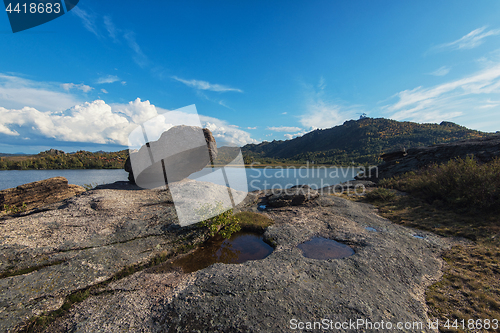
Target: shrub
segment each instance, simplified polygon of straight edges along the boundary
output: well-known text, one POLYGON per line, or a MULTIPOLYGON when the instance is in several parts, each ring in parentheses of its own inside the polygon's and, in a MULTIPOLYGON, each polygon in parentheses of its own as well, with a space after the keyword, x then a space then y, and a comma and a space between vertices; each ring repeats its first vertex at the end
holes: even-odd
POLYGON ((463 212, 490 211, 497 210, 500 206, 500 159, 496 158, 492 162, 481 164, 471 156, 464 159, 458 158, 440 165, 435 164, 417 172, 412 172, 387 180, 381 181, 380 185, 386 187, 393 188, 410 193, 415 196, 419 197, 430 203, 438 202, 452 208, 457 209, 463 212))
POLYGON ((2 210, 9 214, 15 214, 26 211, 27 207, 27 205, 23 202, 20 208, 14 205, 10 205, 4 204, 2 210))
POLYGON ((241 227, 239 223, 239 219, 233 215, 233 209, 226 210, 221 202, 217 202, 215 206, 210 204, 206 204, 200 207, 196 212, 203 220, 200 225, 208 228, 211 236, 218 234, 225 238, 229 238, 234 233, 241 230, 241 227))
POLYGON ((376 189, 366 193, 365 195, 365 199, 369 201, 387 201, 392 199, 395 197, 395 193, 385 188, 378 188, 376 189))

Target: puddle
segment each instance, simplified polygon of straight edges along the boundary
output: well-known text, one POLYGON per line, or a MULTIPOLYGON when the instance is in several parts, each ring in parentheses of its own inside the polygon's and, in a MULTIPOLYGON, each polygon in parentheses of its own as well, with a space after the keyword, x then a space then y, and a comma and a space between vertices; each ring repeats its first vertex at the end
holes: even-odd
POLYGON ((260 205, 257 207, 259 208, 257 209, 262 211, 266 209, 268 207, 265 205, 260 205))
POLYGON ((323 260, 332 259, 337 259, 344 258, 350 256, 354 254, 354 250, 348 246, 330 239, 328 239, 321 237, 315 237, 310 240, 300 244, 298 246, 302 251, 304 256, 308 258, 319 259, 323 260))
POLYGON ((425 236, 421 236, 421 235, 416 234, 412 236, 415 238, 420 239, 425 239, 425 236))
POLYGON ((365 227, 366 230, 374 232, 377 232, 378 230, 372 227, 365 227))
POLYGON ((204 245, 188 255, 178 259, 172 262, 171 266, 175 267, 179 267, 186 273, 190 273, 207 267, 215 263, 233 264, 247 262, 245 261, 263 259, 273 252, 273 248, 268 244, 263 241, 263 235, 252 232, 238 232, 232 235, 230 239, 214 239, 207 241, 204 245))

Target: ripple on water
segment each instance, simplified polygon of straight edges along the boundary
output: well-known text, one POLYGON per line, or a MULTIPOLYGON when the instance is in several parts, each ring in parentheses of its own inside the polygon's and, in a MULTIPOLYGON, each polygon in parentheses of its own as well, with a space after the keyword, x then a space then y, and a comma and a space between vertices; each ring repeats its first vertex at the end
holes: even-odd
POLYGON ((328 239, 321 237, 315 237, 310 240, 300 244, 298 246, 302 251, 304 256, 308 258, 324 260, 331 259, 337 259, 344 258, 350 256, 354 254, 354 250, 348 246, 330 239, 328 239))

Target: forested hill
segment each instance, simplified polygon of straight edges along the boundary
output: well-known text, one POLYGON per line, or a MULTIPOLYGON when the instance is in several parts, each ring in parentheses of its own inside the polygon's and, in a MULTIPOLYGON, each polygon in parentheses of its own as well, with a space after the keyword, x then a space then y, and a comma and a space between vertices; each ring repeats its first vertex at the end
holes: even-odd
POLYGON ((128 150, 124 150, 116 152, 96 152, 80 151, 73 153, 67 153, 59 150, 51 149, 36 155, 6 156, 0 157, 0 170, 18 170, 41 169, 120 169, 124 167, 125 160, 128 156, 128 150))
POLYGON ((439 143, 486 136, 491 134, 474 130, 449 122, 443 122, 439 124, 422 124, 411 122, 402 122, 381 118, 363 118, 358 120, 347 121, 343 124, 329 129, 317 130, 291 140, 266 142, 245 145, 242 149, 246 164, 255 161, 263 163, 272 163, 276 161, 292 163, 304 163, 308 161, 323 164, 347 165, 353 162, 356 164, 380 164, 380 154, 394 150, 419 146, 426 146, 439 143))

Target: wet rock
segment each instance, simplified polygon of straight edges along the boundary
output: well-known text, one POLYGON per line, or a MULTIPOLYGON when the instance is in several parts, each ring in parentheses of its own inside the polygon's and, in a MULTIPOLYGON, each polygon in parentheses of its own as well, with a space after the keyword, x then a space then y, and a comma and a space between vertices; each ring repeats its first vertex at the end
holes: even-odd
POLYGON ((303 204, 308 201, 317 198, 319 195, 318 191, 312 189, 307 185, 298 185, 287 189, 277 190, 273 190, 268 193, 263 203, 268 206, 271 207, 297 206, 303 204))
POLYGON ((68 180, 63 177, 55 177, 44 180, 30 183, 18 186, 18 187, 0 191, 0 207, 5 206, 3 205, 20 207, 24 204, 26 205, 25 209, 30 209, 40 207, 57 202, 82 193, 86 191, 83 187, 76 185, 68 185, 68 180))
POLYGON ((216 159, 217 155, 217 147, 215 139, 209 129, 192 126, 186 126, 182 125, 173 127, 163 133, 157 141, 152 141, 143 146, 136 152, 131 152, 125 163, 124 169, 129 173, 128 178, 130 182, 138 184, 143 187, 148 188, 152 188, 157 187, 184 179, 193 173, 199 171, 216 159))

